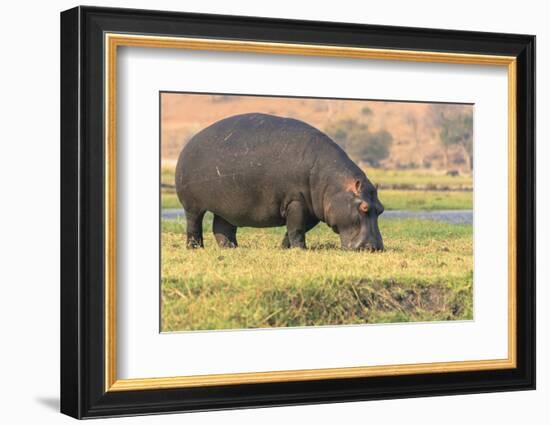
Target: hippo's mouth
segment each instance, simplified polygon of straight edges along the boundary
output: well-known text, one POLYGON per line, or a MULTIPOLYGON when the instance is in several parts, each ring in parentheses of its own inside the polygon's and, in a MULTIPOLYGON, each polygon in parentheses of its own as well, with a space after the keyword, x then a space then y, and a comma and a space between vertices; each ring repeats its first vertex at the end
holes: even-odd
POLYGON ((342 249, 353 251, 365 251, 369 252, 382 251, 384 250, 383 240, 378 227, 377 218, 365 217, 362 221, 360 226, 350 232, 340 232, 341 242, 342 249))
POLYGON ((342 246, 343 250, 354 251, 375 252, 379 252, 384 251, 384 247, 382 242, 374 244, 366 243, 368 244, 357 244, 355 245, 351 244, 346 246, 342 246))

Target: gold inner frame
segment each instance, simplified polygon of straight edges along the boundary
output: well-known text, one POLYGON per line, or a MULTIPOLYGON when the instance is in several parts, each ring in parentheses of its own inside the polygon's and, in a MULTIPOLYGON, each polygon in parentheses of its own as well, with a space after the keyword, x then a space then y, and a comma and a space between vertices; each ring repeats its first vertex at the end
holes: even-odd
POLYGON ((105 53, 105 224, 105 391, 120 391, 260 383, 416 374, 507 369, 516 367, 516 261, 517 257, 516 210, 516 58, 512 56, 502 56, 350 47, 189 38, 167 37, 105 33, 105 53), (116 186, 116 146, 117 50, 119 46, 241 52, 271 54, 316 56, 403 61, 502 66, 507 67, 508 77, 508 304, 508 357, 504 359, 354 367, 259 372, 130 379, 117 379, 116 366, 117 359, 116 290, 116 186))

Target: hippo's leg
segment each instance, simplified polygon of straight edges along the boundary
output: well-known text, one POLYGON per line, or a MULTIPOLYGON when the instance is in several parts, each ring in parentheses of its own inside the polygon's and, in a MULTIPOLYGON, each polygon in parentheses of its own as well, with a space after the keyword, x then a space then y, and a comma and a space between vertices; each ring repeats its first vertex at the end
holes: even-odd
POLYGON ((305 237, 306 231, 307 233, 309 220, 306 212, 302 204, 297 201, 293 201, 287 206, 286 215, 286 223, 287 231, 283 243, 283 247, 296 248, 306 248, 305 237))
POLYGON ((235 248, 238 246, 236 236, 237 227, 231 224, 221 217, 215 214, 213 224, 213 230, 215 238, 218 244, 222 248, 235 248))
MULTIPOLYGON (((319 223, 319 219, 315 219, 307 222, 305 228, 305 233, 306 233, 313 228, 319 223)), ((286 249, 290 248, 290 243, 288 233, 289 232, 285 232, 285 235, 281 244, 282 248, 286 249)))
POLYGON ((200 248, 204 247, 203 240, 203 234, 202 223, 205 212, 200 212, 196 213, 189 211, 185 211, 187 226, 187 248, 191 249, 196 248, 200 248))

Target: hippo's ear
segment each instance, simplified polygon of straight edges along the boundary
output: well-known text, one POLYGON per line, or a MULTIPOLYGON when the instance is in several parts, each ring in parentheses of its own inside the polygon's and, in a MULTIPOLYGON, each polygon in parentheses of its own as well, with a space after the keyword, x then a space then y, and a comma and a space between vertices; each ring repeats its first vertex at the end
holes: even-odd
POLYGON ((360 180, 356 180, 355 183, 354 188, 354 192, 357 196, 358 195, 361 193, 361 182, 360 180))
POLYGON ((361 193, 362 185, 361 180, 357 179, 358 180, 352 180, 347 183, 347 185, 346 189, 350 192, 357 196, 361 193))

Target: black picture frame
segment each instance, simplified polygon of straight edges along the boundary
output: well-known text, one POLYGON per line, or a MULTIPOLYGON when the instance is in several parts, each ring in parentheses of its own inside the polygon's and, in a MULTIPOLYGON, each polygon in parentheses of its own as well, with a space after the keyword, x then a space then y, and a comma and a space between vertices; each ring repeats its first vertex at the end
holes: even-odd
POLYGON ((305 404, 535 389, 535 36, 527 35, 444 30, 197 14, 141 10, 86 7, 78 7, 61 12, 61 413, 80 418, 305 404), (517 367, 511 369, 287 382, 112 392, 105 392, 104 260, 104 181, 105 171, 104 156, 104 32, 130 33, 289 43, 512 56, 517 58, 517 203, 517 213, 517 367))

